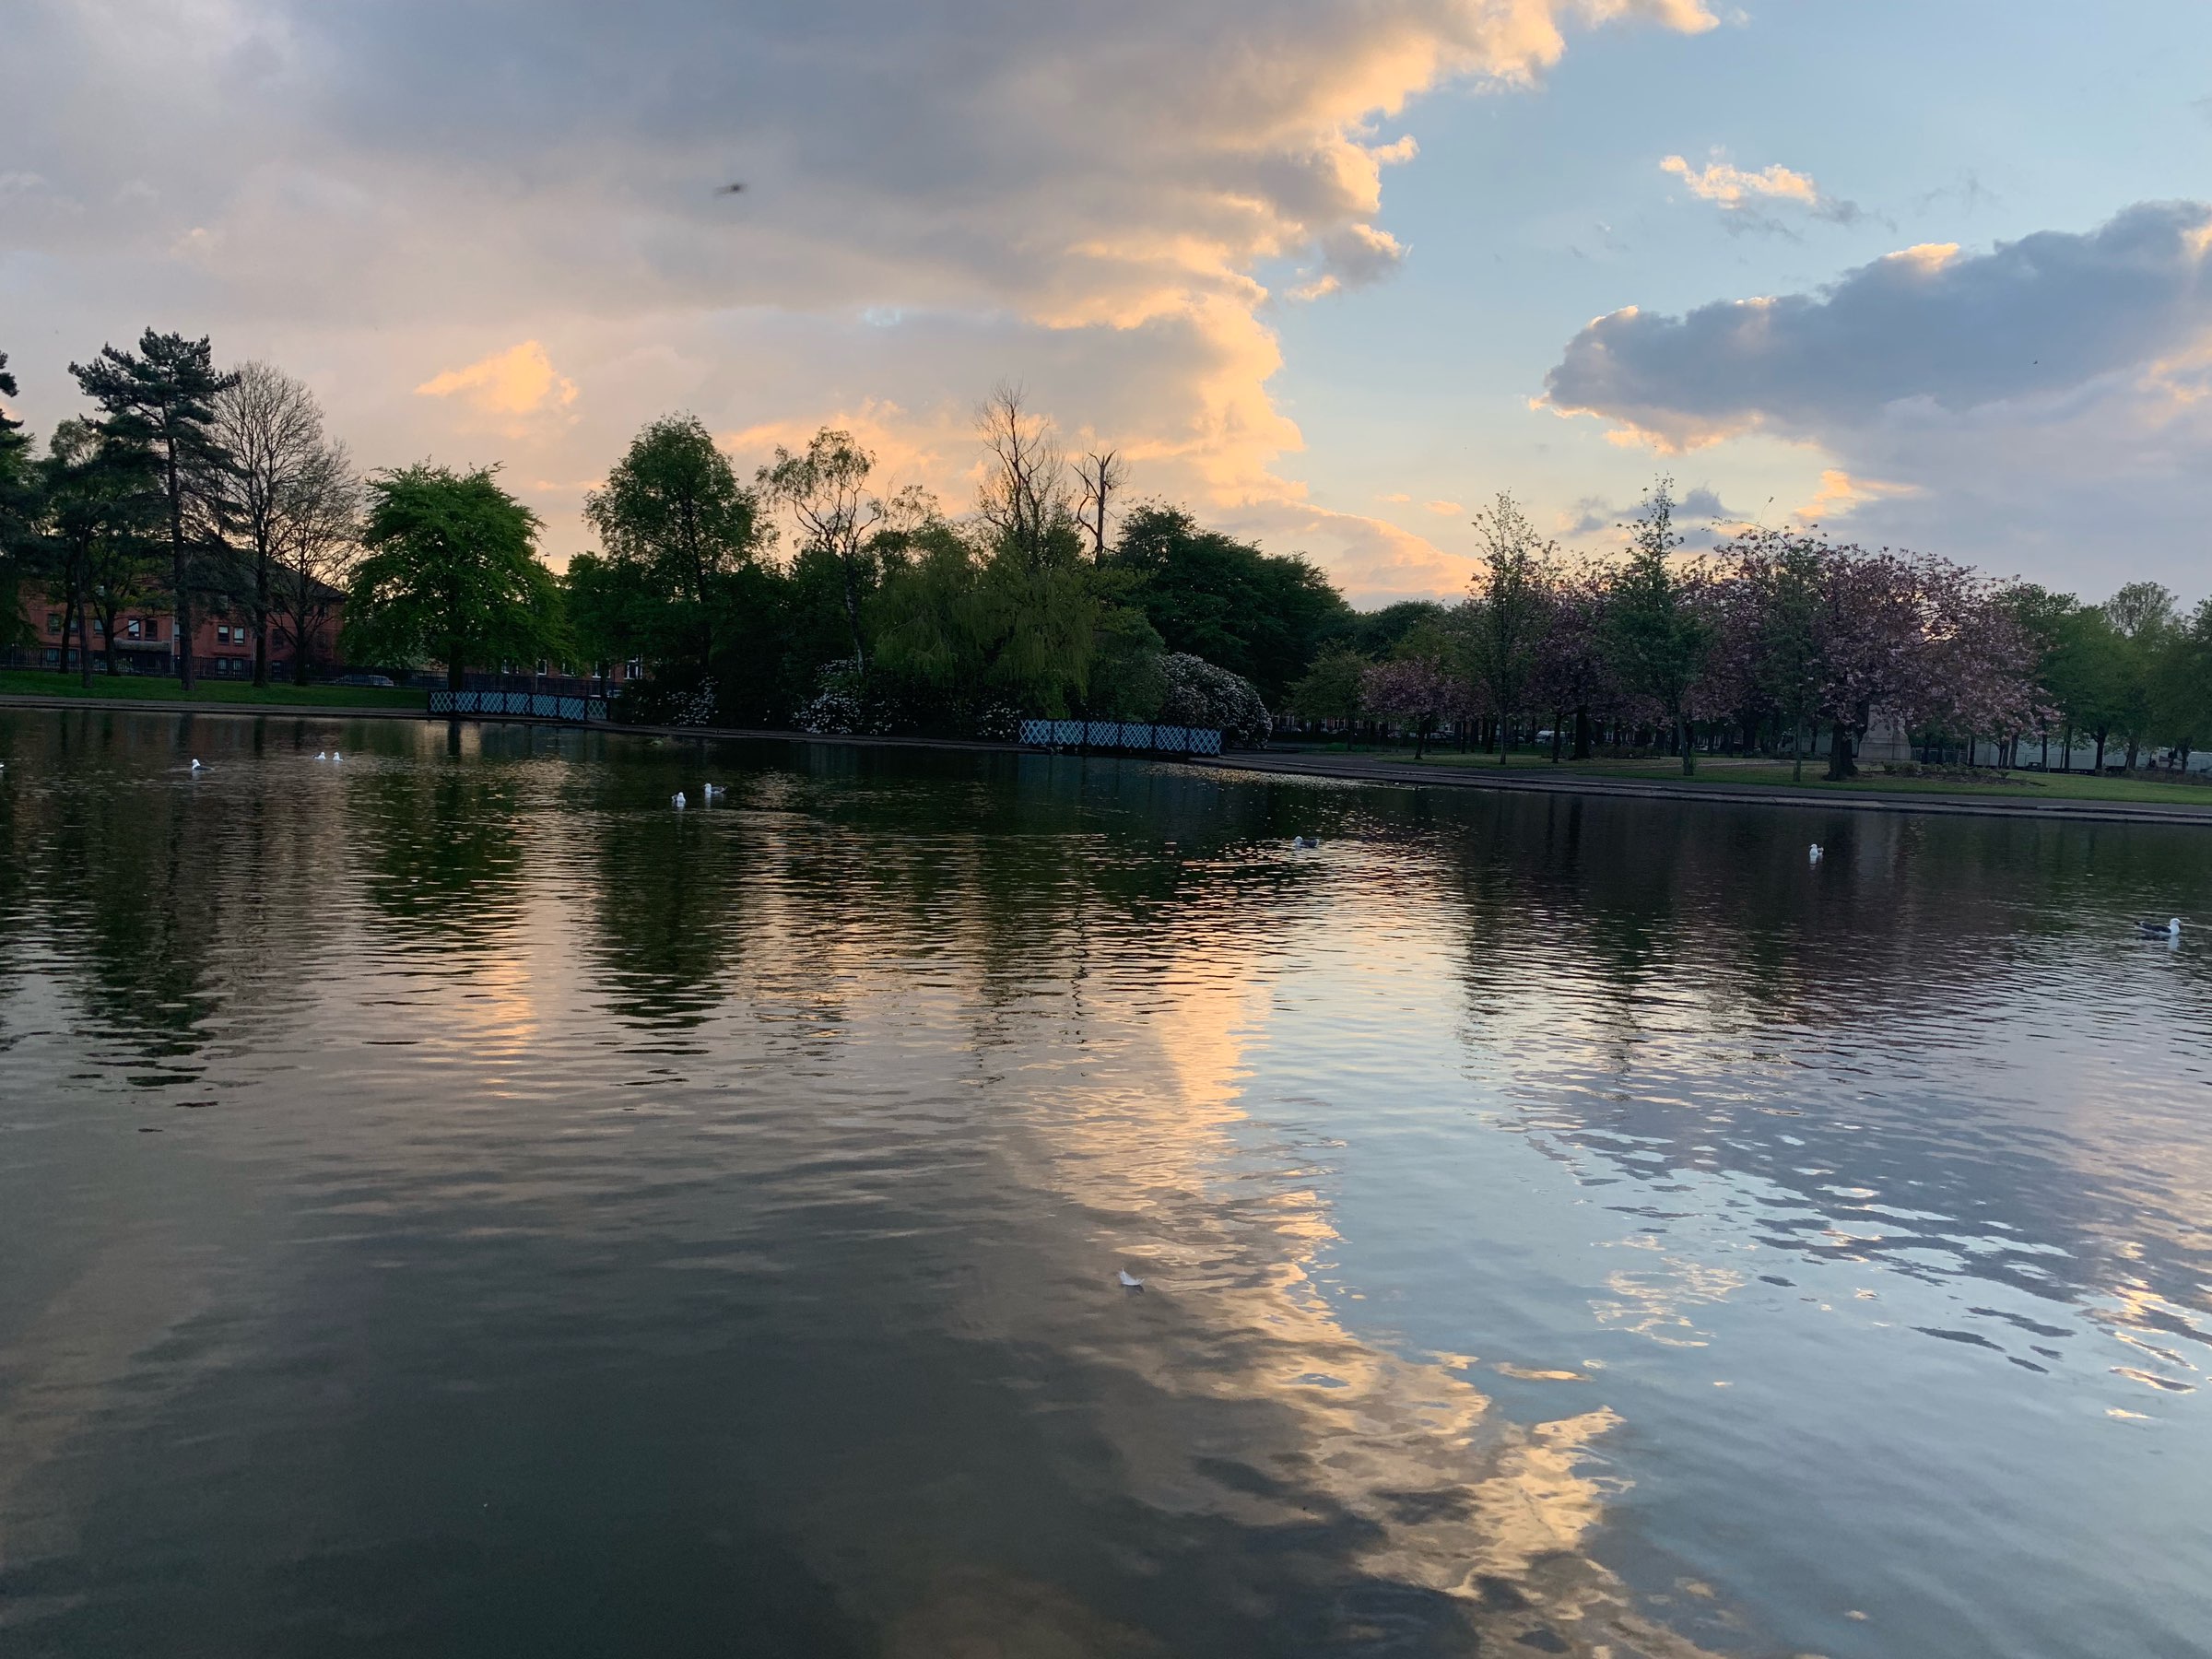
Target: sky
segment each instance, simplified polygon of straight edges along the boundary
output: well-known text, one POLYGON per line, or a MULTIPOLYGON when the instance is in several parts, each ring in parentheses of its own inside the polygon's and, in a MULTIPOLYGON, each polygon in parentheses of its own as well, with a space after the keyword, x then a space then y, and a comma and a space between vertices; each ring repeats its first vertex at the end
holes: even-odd
POLYGON ((1672 477, 1695 546, 1744 524, 1816 523, 1841 539, 1918 548, 2100 598, 2129 579, 2160 580, 2194 601, 2212 580, 2212 8, 2196 0, 811 0, 803 7, 752 0, 0 0, 0 335, 34 429, 81 409, 67 367, 149 326, 212 336, 218 362, 265 358, 309 382, 362 465, 491 465, 542 516, 555 562, 588 544, 582 500, 648 419, 691 411, 747 471, 827 423, 853 430, 877 453, 887 485, 924 484, 957 512, 974 494, 976 403, 1009 382, 1078 449, 1117 448, 1134 490, 1325 567, 1358 606, 1461 592, 1475 565, 1475 512, 1506 490, 1570 553, 1606 553, 1656 477, 1672 477))

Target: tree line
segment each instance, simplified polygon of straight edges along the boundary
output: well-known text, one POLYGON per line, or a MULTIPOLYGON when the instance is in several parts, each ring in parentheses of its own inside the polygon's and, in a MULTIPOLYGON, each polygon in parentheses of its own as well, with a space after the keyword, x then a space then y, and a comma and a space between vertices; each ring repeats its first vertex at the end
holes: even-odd
POLYGON ((1788 756, 1800 777, 1806 758, 1825 744, 1830 779, 1853 776, 1856 755, 1877 723, 1906 735, 1925 756, 2035 763, 2070 768, 2077 746, 2092 745, 2097 770, 2118 747, 2129 770, 2156 747, 2180 766, 2212 736, 2212 599, 2187 613, 2159 583, 2133 582, 2099 605, 2023 582, 2000 582, 1941 557, 1840 542, 1813 528, 1744 527, 1700 558, 1681 556, 1670 481, 1660 479, 1627 534, 1619 560, 1569 560, 1507 495, 1476 518, 1482 555, 1467 596, 1455 606, 1413 602, 1383 614, 1394 634, 1381 652, 1332 644, 1291 690, 1290 708, 1308 721, 1389 724, 1413 736, 1418 750, 1441 729, 1479 737, 1504 763, 1511 747, 1547 742, 1553 759, 1587 759, 1599 745, 1677 753, 1687 775, 1700 751, 1788 756))
MULTIPOLYGON (((1279 716, 1347 732, 1385 726, 1422 744, 1445 730, 1498 752, 1547 741, 1555 759, 1627 747, 1677 753, 1687 772, 1702 750, 1806 756, 1822 744, 1838 777, 1877 723, 1907 731, 1928 751, 2076 750, 2187 753, 2212 734, 2212 600, 2187 614, 2164 588, 2139 582, 2094 606, 1926 555, 1841 544, 1815 529, 1746 527, 1705 555, 1684 555, 1666 479, 1628 525, 1620 559, 1570 560, 1508 495, 1477 516, 1478 570, 1464 599, 1355 613, 1318 567, 1204 527, 1183 508, 1130 496, 1128 463, 1111 448, 1074 452, 1014 387, 1000 386, 976 410, 977 497, 957 513, 918 487, 895 488, 853 434, 828 427, 744 477, 696 417, 670 414, 642 429, 583 506, 596 545, 557 576, 539 558, 540 520, 487 468, 458 470, 427 462, 361 475, 305 385, 261 361, 218 370, 209 341, 147 330, 133 351, 108 347, 71 371, 92 412, 58 422, 41 453, 18 420, 0 420, 0 580, 58 606, 86 676, 123 609, 166 603, 184 640, 208 613, 243 619, 265 684, 272 641, 305 658, 342 600, 346 661, 406 671, 440 664, 456 688, 468 670, 557 663, 592 673, 634 664, 622 713, 638 721, 1005 735, 1022 713, 1221 725, 1235 741, 1260 742, 1279 716)), ((0 354, 0 396, 17 394, 0 354)))

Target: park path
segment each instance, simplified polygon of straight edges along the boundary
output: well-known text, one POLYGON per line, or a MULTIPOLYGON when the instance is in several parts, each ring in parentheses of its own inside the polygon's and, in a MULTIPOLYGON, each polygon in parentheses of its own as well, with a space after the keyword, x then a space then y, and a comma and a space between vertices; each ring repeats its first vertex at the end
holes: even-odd
POLYGON ((1237 752, 1203 763, 1245 772, 1355 780, 1427 788, 1482 789, 1549 794, 1589 795, 1899 813, 2171 823, 2212 827, 2212 788, 2206 806, 2021 797, 1994 794, 1782 788, 1722 782, 1599 777, 1583 773, 1544 774, 1474 765, 1427 765, 1392 757, 1269 750, 1237 752))

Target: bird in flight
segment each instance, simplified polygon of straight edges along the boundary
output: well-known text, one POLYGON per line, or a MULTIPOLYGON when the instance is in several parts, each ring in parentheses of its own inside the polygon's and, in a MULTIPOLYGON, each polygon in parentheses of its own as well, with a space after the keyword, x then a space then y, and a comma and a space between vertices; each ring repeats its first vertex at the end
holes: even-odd
POLYGON ((715 194, 719 195, 732 195, 740 194, 744 191, 745 187, 742 182, 733 182, 718 188, 715 194))

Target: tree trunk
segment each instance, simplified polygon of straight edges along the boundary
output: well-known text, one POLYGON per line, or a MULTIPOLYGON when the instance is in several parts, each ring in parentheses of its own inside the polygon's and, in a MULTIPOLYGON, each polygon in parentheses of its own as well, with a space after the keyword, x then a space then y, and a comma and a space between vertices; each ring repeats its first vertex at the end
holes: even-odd
POLYGON ((92 657, 85 600, 81 593, 77 598, 76 626, 79 642, 79 662, 81 684, 88 689, 92 682, 92 657))
POLYGON ((2041 731, 2041 769, 2047 775, 2049 769, 2049 730, 2046 723, 2041 731))
POLYGON ((853 566, 851 558, 840 558, 843 582, 843 596, 856 669, 865 672, 865 652, 859 622, 859 600, 853 566))
POLYGON ((450 641, 447 677, 449 690, 457 693, 465 689, 465 663, 462 641, 456 638, 450 641))
POLYGON ((62 617, 62 633, 57 661, 57 674, 65 678, 70 671, 67 656, 71 630, 78 602, 76 590, 73 584, 65 589, 62 617))
POLYGON ((191 592, 189 562, 182 518, 182 491, 176 441, 172 435, 165 444, 166 477, 172 551, 172 587, 175 602, 176 646, 182 690, 188 695, 197 684, 193 653, 195 630, 191 592))
POLYGON ((1558 765, 1561 759, 1566 712, 1562 709, 1555 709, 1552 730, 1551 764, 1558 765))
POLYGON ((1794 723, 1792 730, 1793 748, 1793 783, 1801 783, 1803 776, 1803 761, 1805 750, 1809 745, 1809 732, 1806 723, 1800 720, 1794 723))
POLYGON ((265 547, 257 558, 255 606, 256 633, 253 683, 256 688, 265 688, 268 683, 268 641, 270 609, 270 559, 265 547))
POLYGON ((1686 777, 1695 775, 1696 766, 1693 740, 1687 716, 1677 715, 1676 722, 1676 735, 1681 759, 1681 774, 1686 777))
POLYGON ((2095 756, 2093 765, 2093 773, 2101 778, 2104 769, 2104 754, 2106 744, 2106 734, 2101 730, 2097 733, 2095 740, 2095 756))
POLYGON ((1846 781, 1856 773, 1848 728, 1842 720, 1839 719, 1831 723, 1831 751, 1826 780, 1832 782, 1846 781))

